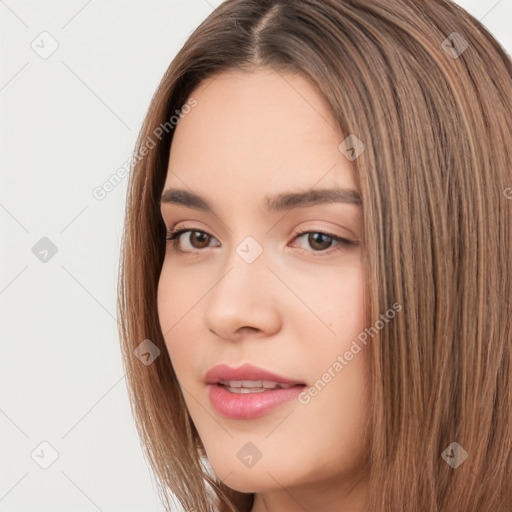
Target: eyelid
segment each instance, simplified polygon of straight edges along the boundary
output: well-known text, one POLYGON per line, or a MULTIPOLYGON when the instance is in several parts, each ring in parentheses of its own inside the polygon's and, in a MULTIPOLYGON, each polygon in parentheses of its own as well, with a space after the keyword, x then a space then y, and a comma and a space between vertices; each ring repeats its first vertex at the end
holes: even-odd
POLYGON ((353 231, 347 228, 343 228, 350 234, 346 236, 342 234, 338 234, 332 229, 328 227, 308 227, 301 227, 297 228, 292 232, 292 236, 294 237, 309 233, 321 233, 326 235, 335 239, 341 239, 355 244, 359 244, 359 239, 353 232, 353 231))
POLYGON ((195 232, 200 232, 204 233, 213 238, 217 239, 217 237, 210 232, 210 231, 195 224, 188 224, 185 222, 178 227, 180 228, 176 228, 176 224, 172 229, 167 229, 166 240, 169 236, 174 235, 180 232, 188 231, 195 232))

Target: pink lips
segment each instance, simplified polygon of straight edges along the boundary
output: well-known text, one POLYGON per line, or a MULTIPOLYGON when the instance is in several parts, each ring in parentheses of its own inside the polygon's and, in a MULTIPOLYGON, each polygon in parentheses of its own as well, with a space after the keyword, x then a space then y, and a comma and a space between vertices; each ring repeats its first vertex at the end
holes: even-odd
POLYGON ((236 369, 222 363, 212 368, 205 376, 205 382, 208 386, 210 401, 217 412, 230 419, 251 419, 259 417, 269 412, 279 406, 294 399, 303 389, 305 383, 281 376, 246 363, 236 369), (219 384, 220 381, 267 381, 288 386, 284 388, 267 389, 261 392, 241 393, 236 393, 228 390, 228 386, 219 384))
POLYGON ((305 384, 302 382, 294 380, 275 374, 247 363, 237 368, 233 368, 224 364, 217 365, 208 371, 205 377, 205 382, 208 384, 216 384, 221 380, 230 380, 234 381, 238 380, 255 381, 262 380, 271 381, 284 384, 305 384))

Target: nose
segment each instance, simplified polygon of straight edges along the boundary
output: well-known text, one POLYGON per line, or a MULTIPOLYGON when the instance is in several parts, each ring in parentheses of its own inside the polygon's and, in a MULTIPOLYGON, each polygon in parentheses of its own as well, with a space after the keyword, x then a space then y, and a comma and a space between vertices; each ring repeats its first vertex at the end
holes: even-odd
POLYGON ((204 322, 207 329, 224 340, 239 341, 248 336, 259 338, 267 337, 278 332, 280 326, 279 295, 279 281, 265 264, 265 260, 261 257, 249 264, 236 255, 230 261, 230 266, 217 281, 213 288, 206 298, 206 308, 204 312, 204 322))

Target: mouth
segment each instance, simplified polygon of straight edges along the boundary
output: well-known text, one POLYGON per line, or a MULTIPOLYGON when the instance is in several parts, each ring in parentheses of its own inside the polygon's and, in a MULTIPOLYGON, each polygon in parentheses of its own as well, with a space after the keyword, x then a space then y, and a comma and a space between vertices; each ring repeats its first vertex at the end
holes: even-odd
POLYGON ((224 365, 215 366, 206 374, 205 381, 208 387, 210 401, 214 409, 223 416, 232 419, 252 419, 262 416, 292 400, 305 388, 306 384, 297 380, 279 375, 245 363, 242 367, 234 368, 224 365))

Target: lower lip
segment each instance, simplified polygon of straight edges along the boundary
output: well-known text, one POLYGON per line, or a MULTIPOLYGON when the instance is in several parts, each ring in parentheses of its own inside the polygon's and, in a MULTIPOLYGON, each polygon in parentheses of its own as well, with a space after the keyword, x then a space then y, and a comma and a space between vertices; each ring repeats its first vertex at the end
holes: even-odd
POLYGON ((283 404, 293 400, 305 388, 302 385, 284 389, 280 388, 270 390, 262 392, 248 393, 233 393, 227 390, 224 386, 218 385, 209 385, 209 398, 215 410, 225 417, 232 419, 253 419, 264 415, 283 404))

